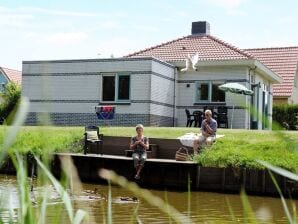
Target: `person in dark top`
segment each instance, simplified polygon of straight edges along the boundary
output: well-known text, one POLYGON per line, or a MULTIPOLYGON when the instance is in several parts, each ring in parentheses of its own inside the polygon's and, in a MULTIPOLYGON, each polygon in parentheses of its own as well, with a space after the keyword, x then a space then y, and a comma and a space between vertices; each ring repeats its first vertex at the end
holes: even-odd
POLYGON ((206 110, 205 112, 205 116, 206 118, 202 121, 201 130, 201 134, 198 139, 194 141, 193 148, 195 154, 198 153, 198 147, 200 147, 200 149, 203 144, 211 145, 216 139, 217 121, 212 118, 212 114, 211 110, 206 110))
POLYGON ((144 128, 142 124, 138 124, 136 127, 137 136, 131 138, 130 149, 133 150, 134 150, 132 155, 134 163, 134 167, 136 168, 136 172, 135 179, 140 179, 140 174, 145 162, 147 158, 147 155, 146 150, 150 149, 149 148, 149 139, 143 135, 143 130, 144 128))

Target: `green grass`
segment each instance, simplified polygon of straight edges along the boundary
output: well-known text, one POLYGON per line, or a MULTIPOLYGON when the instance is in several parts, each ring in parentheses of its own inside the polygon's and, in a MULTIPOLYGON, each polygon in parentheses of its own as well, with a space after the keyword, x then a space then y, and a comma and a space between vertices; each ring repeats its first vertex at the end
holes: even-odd
POLYGON ((231 130, 220 130, 220 134, 225 134, 224 138, 218 139, 216 144, 209 148, 204 149, 203 152, 194 158, 200 164, 204 166, 223 167, 234 166, 232 167, 262 168, 264 167, 255 160, 267 161, 273 165, 278 166, 298 173, 298 132, 285 132, 259 131, 231 130))
MULTIPOLYGON (((285 132, 269 131, 245 130, 239 130, 219 129, 218 134, 226 135, 222 138, 217 140, 217 143, 210 148, 209 147, 193 159, 203 166, 224 167, 232 166, 236 167, 259 168, 264 167, 255 160, 261 160, 266 161, 274 165, 296 172, 298 172, 298 132, 292 131, 285 132)), ((84 127, 72 127, 26 126, 21 128, 20 132, 17 137, 15 142, 11 148, 23 152, 32 151, 38 154, 49 152, 60 152, 64 151, 77 152, 82 152, 83 144, 83 137, 84 127)), ((151 138, 157 138, 174 139, 188 132, 198 132, 198 128, 176 128, 154 127, 146 127, 144 131, 145 135, 151 138)), ((135 134, 135 127, 102 127, 99 131, 107 136, 125 136, 130 137, 135 134)), ((0 126, 0 141, 2 142, 6 132, 9 127, 5 126, 0 126)))
MULTIPOLYGON (((10 151, 16 151, 25 153, 31 151, 37 154, 41 154, 54 152, 69 151, 74 152, 81 151, 82 149, 83 127, 45 127, 41 126, 39 127, 31 126, 21 128, 16 138, 14 143, 10 149, 10 151)), ((5 133, 12 127, 4 126, 0 126, 0 143, 2 144, 4 139, 5 133)))

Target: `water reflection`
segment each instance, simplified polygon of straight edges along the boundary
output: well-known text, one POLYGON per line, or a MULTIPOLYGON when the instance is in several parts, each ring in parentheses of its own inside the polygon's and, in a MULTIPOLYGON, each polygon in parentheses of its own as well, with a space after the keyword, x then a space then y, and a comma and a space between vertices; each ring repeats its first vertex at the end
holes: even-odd
MULTIPOLYGON (((188 196, 187 192, 168 192, 152 190, 153 194, 164 199, 166 195, 169 203, 174 206, 177 210, 186 215, 189 214, 194 223, 236 223, 232 219, 227 202, 228 201, 235 216, 236 222, 242 223, 244 222, 242 202, 239 195, 235 195, 203 192, 191 192, 190 211, 188 211, 188 196)), ((113 185, 111 188, 112 194, 112 207, 113 223, 129 223, 133 216, 134 211, 138 208, 138 218, 144 223, 170 223, 169 218, 158 209, 150 205, 140 198, 136 198, 132 193, 113 185)), ((103 223, 107 217, 108 197, 108 186, 103 185, 83 184, 83 191, 75 194, 71 194, 75 209, 81 208, 89 213, 89 217, 88 223, 103 223)), ((249 200, 255 215, 261 223, 287 223, 280 199, 276 198, 265 197, 249 196, 249 200)), ((18 203, 16 179, 14 176, 7 176, 1 175, 0 180, 1 208, 7 208, 8 202, 12 204, 14 209, 18 209, 18 203), (11 195, 11 198, 3 197, 4 194, 11 195)), ((47 211, 47 219, 50 224, 55 218, 58 213, 60 216, 60 220, 68 220, 64 207, 59 196, 52 186, 47 186, 50 197, 49 196, 47 211)), ((32 193, 32 202, 36 209, 40 206, 37 199, 39 193, 43 189, 35 187, 32 193)), ((4 209, 1 213, 1 217, 9 217, 8 211, 4 209)), ((296 199, 294 202, 297 208, 298 203, 296 199)), ((289 199, 287 204, 291 205, 289 199)))

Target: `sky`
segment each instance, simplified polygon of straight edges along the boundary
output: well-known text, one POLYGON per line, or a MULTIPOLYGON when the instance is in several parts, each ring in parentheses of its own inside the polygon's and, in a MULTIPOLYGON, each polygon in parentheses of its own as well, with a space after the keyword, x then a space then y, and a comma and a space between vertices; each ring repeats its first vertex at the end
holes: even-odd
POLYGON ((22 70, 22 61, 38 60, 77 59, 119 57, 190 34, 192 21, 209 21, 211 34, 239 48, 281 47, 286 46, 298 46, 298 5, 296 0, 183 0, 128 0, 124 1, 118 0, 47 0, 0 0, 0 66, 22 70))

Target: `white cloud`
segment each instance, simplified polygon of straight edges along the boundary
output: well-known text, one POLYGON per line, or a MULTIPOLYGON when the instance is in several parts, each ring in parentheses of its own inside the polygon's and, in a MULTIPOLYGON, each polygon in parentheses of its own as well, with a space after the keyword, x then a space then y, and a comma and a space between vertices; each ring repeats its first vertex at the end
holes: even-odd
POLYGON ((53 33, 41 34, 34 32, 27 32, 24 36, 25 38, 31 42, 33 42, 41 44, 49 44, 53 46, 56 45, 60 45, 58 46, 65 45, 71 45, 80 43, 86 40, 88 37, 87 33, 83 32, 61 32, 53 33))
POLYGON ((76 44, 85 40, 88 36, 86 33, 82 32, 72 32, 66 33, 67 32, 63 33, 57 33, 50 35, 49 36, 45 38, 45 41, 49 42, 49 43, 67 45, 76 44))
POLYGON ((277 18, 277 24, 284 25, 297 25, 297 16, 296 18, 292 16, 285 16, 277 18))
POLYGON ((107 20, 109 21, 103 21, 98 24, 98 28, 95 29, 103 29, 101 28, 106 29, 114 29, 122 27, 120 26, 119 22, 115 21, 107 20))
POLYGON ((145 25, 134 25, 133 28, 133 30, 141 32, 155 32, 159 31, 159 28, 157 26, 145 25))
POLYGON ((88 21, 94 17, 93 21, 99 21, 103 24, 102 28, 107 28, 119 26, 113 21, 125 18, 127 14, 123 12, 116 11, 112 13, 101 12, 101 13, 86 12, 70 11, 62 10, 50 9, 35 7, 25 7, 9 8, 0 6, 0 26, 5 26, 22 28, 31 28, 32 26, 37 24, 45 27, 49 27, 49 24, 57 24, 57 21, 62 22, 69 21, 74 22, 79 22, 83 23, 81 19, 85 19, 88 21))
POLYGON ((227 14, 232 15, 243 15, 245 14, 244 11, 241 10, 240 7, 246 0, 206 0, 208 1, 214 5, 224 8, 227 14))
POLYGON ((210 0, 210 2, 216 5, 223 7, 227 9, 236 9, 240 7, 240 6, 242 2, 243 4, 244 0, 210 0))
POLYGON ((87 12, 71 11, 55 9, 51 9, 36 7, 19 7, 15 8, 1 7, 0 5, 0 13, 11 14, 17 15, 18 14, 25 15, 30 14, 38 14, 55 16, 72 17, 111 17, 109 16, 118 17, 124 17, 127 15, 126 14, 122 12, 108 13, 99 13, 87 12))
POLYGON ((8 8, 2 7, 0 7, 0 26, 17 27, 19 27, 18 28, 23 26, 34 19, 34 17, 32 14, 28 13, 24 13, 16 12, 8 8))
POLYGON ((27 13, 39 13, 56 16, 62 16, 79 17, 93 17, 100 16, 100 14, 93 13, 87 12, 66 11, 64 10, 55 10, 42 8, 36 7, 19 7, 21 8, 17 8, 16 11, 27 13))
POLYGON ((145 40, 134 41, 129 37, 115 37, 113 38, 112 38, 101 41, 95 46, 97 50, 96 54, 97 54, 102 58, 111 57, 109 56, 113 54, 116 57, 121 57, 127 55, 136 51, 140 49, 144 49, 146 45, 148 48, 148 42, 147 44, 145 40))

